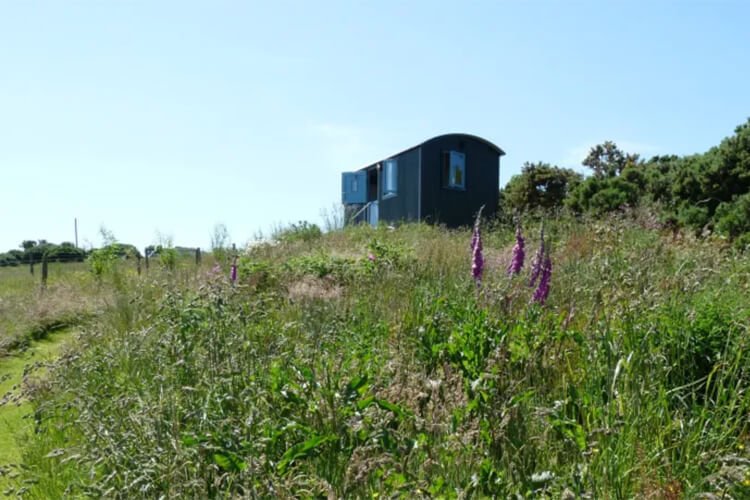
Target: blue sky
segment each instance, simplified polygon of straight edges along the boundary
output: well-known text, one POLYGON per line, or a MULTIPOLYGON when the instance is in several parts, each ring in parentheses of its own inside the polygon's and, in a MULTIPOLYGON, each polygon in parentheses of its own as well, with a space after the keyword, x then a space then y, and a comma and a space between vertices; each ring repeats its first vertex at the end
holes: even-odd
POLYGON ((0 251, 16 247, 24 239, 73 240, 73 218, 78 217, 80 243, 100 245, 99 228, 103 224, 120 240, 142 247, 170 235, 177 245, 209 247, 212 226, 224 222, 238 244, 273 226, 303 219, 320 223, 320 213, 340 200, 340 175, 444 132, 467 132, 487 138, 506 150, 501 169, 502 185, 529 160, 577 168, 590 146, 608 139, 644 156, 704 152, 750 117, 750 1, 557 2, 277 1, 252 2, 120 1, 23 2, 0 0, 0 251))

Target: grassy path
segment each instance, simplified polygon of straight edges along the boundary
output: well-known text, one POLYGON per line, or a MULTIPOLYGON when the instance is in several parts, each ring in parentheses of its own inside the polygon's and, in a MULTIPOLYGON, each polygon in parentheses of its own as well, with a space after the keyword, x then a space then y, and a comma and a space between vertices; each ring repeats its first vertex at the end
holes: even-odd
MULTIPOLYGON (((2 398, 10 391, 16 394, 23 378, 24 367, 31 363, 42 361, 50 361, 56 358, 64 345, 71 337, 71 329, 65 329, 50 334, 45 338, 33 343, 24 353, 14 356, 0 358, 0 398, 2 398)), ((11 401, 0 407, 0 471, 9 464, 16 464, 20 462, 21 454, 16 438, 32 422, 22 417, 29 412, 29 403, 24 401, 19 405, 11 401)), ((12 484, 9 476, 14 476, 13 471, 8 475, 0 475, 0 495, 12 484)))

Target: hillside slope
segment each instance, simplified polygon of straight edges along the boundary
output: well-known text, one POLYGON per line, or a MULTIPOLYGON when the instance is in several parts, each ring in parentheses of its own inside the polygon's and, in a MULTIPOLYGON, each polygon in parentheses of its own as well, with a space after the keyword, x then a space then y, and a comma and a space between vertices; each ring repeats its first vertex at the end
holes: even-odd
POLYGON ((304 241, 254 246, 241 256, 238 282, 231 284, 227 269, 183 270, 140 278, 123 271, 120 301, 85 329, 77 349, 64 356, 34 393, 36 432, 26 439, 20 487, 24 498, 94 497, 139 498, 447 498, 522 497, 545 498, 677 498, 721 492, 735 499, 750 495, 749 367, 748 342, 750 263, 718 240, 699 240, 646 228, 635 219, 611 218, 605 221, 546 220, 551 266, 549 296, 542 306, 533 302, 528 274, 539 243, 539 222, 528 221, 524 227, 526 258, 519 275, 507 276, 514 241, 513 228, 483 226, 484 279, 478 287, 471 274, 471 233, 410 224, 395 229, 354 227, 304 241))

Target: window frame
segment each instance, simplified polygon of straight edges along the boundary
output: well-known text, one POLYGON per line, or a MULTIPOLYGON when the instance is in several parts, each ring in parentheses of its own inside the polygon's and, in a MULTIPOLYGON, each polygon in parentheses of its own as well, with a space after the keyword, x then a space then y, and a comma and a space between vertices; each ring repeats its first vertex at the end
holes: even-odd
POLYGON ((381 170, 382 174, 381 199, 387 199, 392 198, 398 195, 398 162, 396 158, 392 159, 386 160, 383 161, 381 170))
POLYGON ((453 190, 466 191, 466 154, 462 152, 450 150, 445 150, 443 153, 442 163, 443 183, 443 188, 453 190), (455 170, 460 167, 462 184, 453 183, 455 170), (458 166, 454 161, 454 155, 461 158, 461 162, 458 166))

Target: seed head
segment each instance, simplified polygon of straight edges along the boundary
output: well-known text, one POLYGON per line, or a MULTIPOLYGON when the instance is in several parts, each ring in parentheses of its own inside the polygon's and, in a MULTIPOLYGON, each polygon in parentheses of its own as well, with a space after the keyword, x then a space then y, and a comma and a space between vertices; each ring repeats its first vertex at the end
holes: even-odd
POLYGON ((472 276, 475 280, 478 287, 481 283, 483 275, 484 262, 482 252, 482 246, 480 222, 481 220, 481 214, 483 207, 481 207, 476 218, 471 244, 472 256, 472 276))

